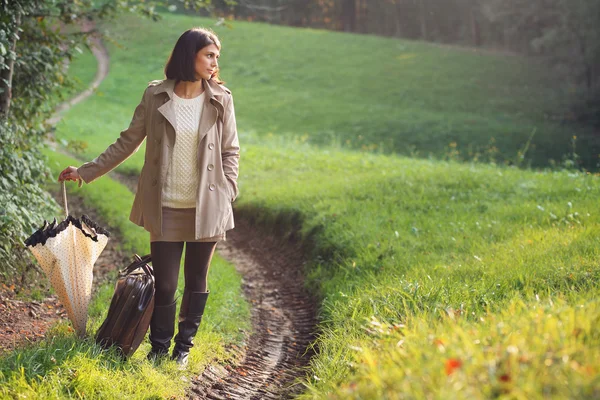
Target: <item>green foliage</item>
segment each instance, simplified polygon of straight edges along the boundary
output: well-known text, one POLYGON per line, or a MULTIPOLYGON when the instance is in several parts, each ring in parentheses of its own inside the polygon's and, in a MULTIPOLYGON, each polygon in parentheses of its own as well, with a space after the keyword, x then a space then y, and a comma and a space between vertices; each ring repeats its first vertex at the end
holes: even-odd
POLYGON ((557 66, 565 72, 574 82, 582 84, 590 90, 597 84, 600 78, 597 66, 600 62, 600 26, 597 21, 600 16, 600 3, 596 0, 491 0, 483 5, 484 14, 492 21, 503 25, 507 35, 524 46, 524 50, 531 53, 541 55, 548 59, 552 65, 557 66))
MULTIPOLYGON (((0 23, 0 71, 5 71, 10 68, 9 60, 14 60, 12 87, 13 104, 10 111, 18 121, 35 125, 47 118, 57 100, 73 83, 68 76, 66 67, 75 54, 81 53, 83 48, 89 46, 88 39, 89 32, 82 32, 82 25, 91 20, 110 19, 122 10, 133 11, 155 18, 159 18, 153 11, 153 3, 146 4, 135 2, 98 2, 91 0, 74 1, 54 0, 47 1, 33 0, 19 0, 1 4, 2 16, 0 23), (16 39, 16 50, 12 52, 12 41, 16 39)), ((5 96, 4 85, 0 85, 0 95, 5 96)))
POLYGON ((7 120, 1 120, 0 125, 0 179, 0 276, 3 282, 8 283, 22 276, 31 260, 25 249, 24 240, 40 226, 49 213, 57 206, 53 199, 41 188, 40 183, 48 179, 49 171, 45 165, 45 161, 38 149, 41 138, 41 131, 26 131, 21 127, 15 125, 7 120))

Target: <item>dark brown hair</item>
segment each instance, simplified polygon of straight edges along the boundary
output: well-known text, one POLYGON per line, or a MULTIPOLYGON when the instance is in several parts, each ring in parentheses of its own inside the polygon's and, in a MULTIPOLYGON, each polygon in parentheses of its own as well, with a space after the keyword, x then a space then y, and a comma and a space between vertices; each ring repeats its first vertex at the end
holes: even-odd
MULTIPOLYGON (((221 50, 221 43, 215 32, 207 28, 198 28, 187 29, 178 39, 165 66, 164 71, 166 78, 178 81, 196 81, 195 72, 195 59, 197 52, 208 45, 215 44, 219 51, 221 50)), ((211 79, 220 84, 225 83, 219 79, 220 68, 218 66, 211 79)))

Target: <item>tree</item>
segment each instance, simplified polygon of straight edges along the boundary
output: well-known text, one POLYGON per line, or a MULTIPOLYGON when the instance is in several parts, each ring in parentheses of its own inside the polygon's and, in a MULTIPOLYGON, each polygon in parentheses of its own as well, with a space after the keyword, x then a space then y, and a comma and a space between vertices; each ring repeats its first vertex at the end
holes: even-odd
POLYGON ((584 83, 588 89, 592 89, 597 83, 598 75, 597 67, 600 61, 600 0, 487 0, 483 8, 484 13, 490 23, 498 23, 502 26, 507 47, 546 57, 553 64, 569 71, 571 77, 577 82, 584 83))

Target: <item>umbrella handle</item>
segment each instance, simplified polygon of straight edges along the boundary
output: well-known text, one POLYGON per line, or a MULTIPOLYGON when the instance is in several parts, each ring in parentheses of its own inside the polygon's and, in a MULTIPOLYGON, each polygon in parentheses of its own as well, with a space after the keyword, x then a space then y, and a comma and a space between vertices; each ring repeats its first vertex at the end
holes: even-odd
POLYGON ((60 183, 62 183, 62 191, 63 203, 65 214, 66 217, 70 216, 69 215, 67 199, 66 190, 66 185, 64 180, 60 183))

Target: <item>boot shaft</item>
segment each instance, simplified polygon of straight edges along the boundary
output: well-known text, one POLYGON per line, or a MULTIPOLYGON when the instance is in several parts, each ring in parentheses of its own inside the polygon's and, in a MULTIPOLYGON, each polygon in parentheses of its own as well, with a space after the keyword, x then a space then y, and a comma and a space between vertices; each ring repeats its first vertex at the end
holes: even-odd
POLYGON ((184 294, 180 310, 179 317, 178 332, 175 338, 175 347, 174 352, 189 352, 189 350, 193 345, 193 340, 196 334, 202 319, 208 296, 210 292, 193 292, 184 290, 184 294))
POLYGON ((174 301, 173 303, 161 306, 155 306, 153 312, 150 324, 150 333, 149 337, 153 350, 161 352, 168 352, 169 347, 174 334, 176 310, 176 302, 174 301))

